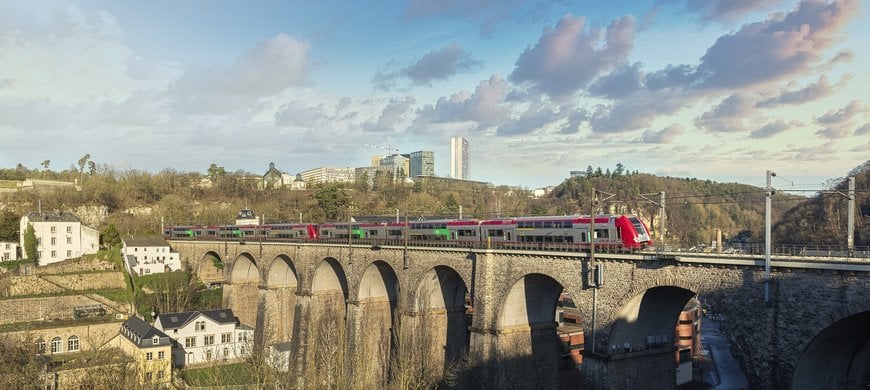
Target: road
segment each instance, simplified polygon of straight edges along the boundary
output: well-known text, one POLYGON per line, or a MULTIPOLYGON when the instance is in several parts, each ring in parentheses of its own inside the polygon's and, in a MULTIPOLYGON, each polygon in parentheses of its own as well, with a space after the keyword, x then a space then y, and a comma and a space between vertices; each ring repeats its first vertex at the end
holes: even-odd
MULTIPOLYGON (((704 382, 711 385, 711 389, 727 390, 740 389, 748 389, 749 385, 745 375, 736 359, 732 354, 727 336, 720 331, 723 321, 716 320, 703 316, 701 326, 702 347, 707 351, 706 356, 702 350, 702 361, 708 361, 713 364, 709 366, 709 370, 704 370, 703 377, 704 382)), ((702 363, 702 367, 708 366, 702 363)))

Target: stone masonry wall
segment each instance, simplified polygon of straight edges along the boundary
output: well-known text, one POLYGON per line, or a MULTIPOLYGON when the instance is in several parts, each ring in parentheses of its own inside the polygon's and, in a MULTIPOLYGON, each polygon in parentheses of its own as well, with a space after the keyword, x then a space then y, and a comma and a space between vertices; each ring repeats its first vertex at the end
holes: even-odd
POLYGON ((97 302, 82 295, 73 295, 71 296, 61 296, 15 299, 8 299, 0 300, 0 325, 15 323, 38 321, 48 321, 58 319, 67 319, 74 318, 74 307, 79 306, 98 304, 97 302))
POLYGON ((68 291, 79 291, 103 289, 122 289, 127 287, 123 272, 98 272, 92 273, 53 275, 35 275, 21 276, 5 275, 0 282, 0 293, 4 296, 13 296, 58 293, 68 291))
MULTIPOLYGON (((491 356, 497 343, 492 334, 499 331, 499 318, 505 310, 505 300, 516 282, 533 273, 549 276, 553 281, 543 283, 560 285, 576 304, 583 316, 587 343, 591 342, 591 321, 593 310, 597 315, 595 340, 599 353, 608 353, 611 327, 620 312, 632 299, 655 287, 673 286, 696 293, 703 302, 725 316, 727 330, 739 359, 743 360, 752 388, 779 388, 788 386, 796 363, 807 344, 826 327, 848 315, 870 310, 870 275, 858 273, 773 268, 771 291, 772 304, 765 304, 763 298, 764 270, 759 266, 715 265, 696 265, 671 261, 626 259, 600 254, 597 262, 604 265, 604 285, 598 289, 594 311, 592 301, 592 290, 584 286, 583 279, 591 264, 583 255, 539 255, 477 252, 476 256, 461 250, 411 248, 406 261, 401 249, 355 247, 352 253, 344 246, 309 245, 173 243, 173 248, 182 253, 182 257, 193 263, 200 261, 207 252, 218 253, 225 265, 225 281, 231 283, 229 271, 236 259, 245 256, 253 259, 257 265, 262 286, 268 276, 269 266, 277 256, 286 256, 292 263, 298 280, 297 297, 310 296, 316 268, 326 258, 335 259, 340 265, 339 273, 346 277, 348 302, 357 301, 365 269, 376 261, 386 262, 395 273, 400 293, 398 305, 401 310, 415 310, 419 285, 434 267, 446 267, 456 271, 473 297, 474 310, 471 349, 474 355, 491 356)), ((309 320, 321 321, 321 316, 343 316, 342 312, 321 312, 316 304, 298 299, 293 334, 311 339, 309 320)), ((225 300, 240 311, 240 317, 250 317, 248 310, 258 306, 259 296, 242 287, 225 289, 225 300)), ((661 369, 660 364, 651 361, 651 367, 636 367, 637 375, 661 369)), ((304 367, 311 363, 309 353, 302 353, 297 365, 304 367)), ((527 297, 534 297, 539 286, 526 286, 527 297)), ((293 338, 297 349, 310 340, 297 340, 293 338)), ((266 299, 278 298, 267 294, 266 299)))

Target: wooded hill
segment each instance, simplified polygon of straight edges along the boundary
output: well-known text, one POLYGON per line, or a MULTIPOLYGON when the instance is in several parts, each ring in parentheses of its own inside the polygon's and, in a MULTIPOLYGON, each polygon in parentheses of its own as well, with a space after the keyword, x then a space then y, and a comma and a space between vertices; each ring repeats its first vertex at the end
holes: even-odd
MULTIPOLYGON (((43 209, 73 210, 81 206, 106 206, 109 214, 97 228, 113 225, 122 235, 158 233, 160 223, 183 225, 214 225, 232 223, 239 209, 252 208, 268 222, 318 222, 344 220, 351 216, 373 216, 409 218, 442 217, 489 218, 528 215, 588 214, 591 208, 590 198, 594 187, 598 194, 600 212, 637 213, 655 232, 659 229, 660 192, 665 192, 667 242, 686 247, 715 241, 717 229, 721 230, 725 241, 756 242, 763 240, 765 192, 763 188, 734 183, 719 183, 708 180, 664 177, 628 171, 619 163, 614 171, 588 168, 586 176, 567 179, 545 197, 533 198, 527 189, 433 178, 412 183, 404 179, 380 175, 373 178, 373 184, 315 184, 300 192, 287 189, 259 189, 262 176, 242 171, 230 172, 212 163, 205 175, 194 172, 183 173, 168 169, 155 173, 132 170, 122 172, 89 162, 63 171, 30 170, 20 165, 13 169, 0 169, 0 180, 49 179, 82 182, 82 192, 70 187, 56 188, 49 191, 28 191, 6 192, 0 196, 0 240, 17 240, 18 221, 24 213, 36 210, 41 199, 43 209)), ((810 198, 778 192, 773 198, 774 241, 778 243, 845 244, 846 202, 841 196, 820 195, 810 198)), ((856 246, 870 246, 870 234, 865 220, 870 211, 870 173, 866 162, 851 172, 859 189, 856 223, 856 246)), ((845 181, 836 187, 845 193, 845 181)))

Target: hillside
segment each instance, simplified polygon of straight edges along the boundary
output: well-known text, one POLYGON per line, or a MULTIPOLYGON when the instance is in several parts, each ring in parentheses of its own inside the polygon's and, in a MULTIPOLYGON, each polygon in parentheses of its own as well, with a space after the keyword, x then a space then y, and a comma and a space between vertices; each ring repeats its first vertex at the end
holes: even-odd
MULTIPOLYGON (((285 189, 259 189, 260 175, 240 171, 229 172, 212 164, 207 175, 194 172, 179 172, 169 169, 154 174, 135 170, 119 172, 105 165, 84 173, 72 169, 60 172, 30 170, 20 166, 14 169, 0 169, 0 179, 43 177, 58 180, 82 179, 82 191, 62 187, 51 191, 20 191, 0 194, 0 239, 17 237, 19 215, 36 209, 40 201, 44 209, 74 210, 80 207, 105 206, 108 212, 97 227, 101 230, 111 225, 123 234, 158 234, 160 224, 211 225, 230 223, 241 208, 253 208, 267 223, 304 221, 317 223, 332 220, 346 220, 349 216, 374 215, 386 217, 444 217, 487 218, 524 215, 559 215, 591 212, 589 198, 593 187, 601 195, 601 211, 639 214, 655 232, 659 228, 660 192, 665 191, 667 243, 688 247, 712 242, 720 229, 725 241, 762 242, 764 227, 764 189, 737 183, 719 183, 708 180, 665 177, 627 171, 619 164, 614 171, 588 168, 586 176, 567 179, 546 196, 536 199, 525 189, 433 178, 412 183, 383 176, 375 177, 372 184, 316 184, 298 192, 285 189)), ((835 195, 821 195, 811 198, 778 192, 773 199, 774 242, 828 245, 845 241, 845 200, 835 195)), ((859 192, 860 214, 856 219, 856 246, 868 245, 868 227, 860 216, 870 214, 867 192, 859 192)), ((866 163, 853 171, 859 189, 870 188, 866 163)), ((837 188, 845 193, 845 181, 837 188)))
MULTIPOLYGON (((825 246, 844 246, 846 241, 848 222, 848 181, 845 177, 837 183, 833 190, 821 193, 806 202, 801 203, 790 209, 780 218, 774 227, 773 234, 777 242, 796 245, 807 244, 825 246)), ((854 242, 856 247, 865 247, 870 246, 870 223, 865 218, 870 215, 870 160, 850 171, 847 175, 855 177, 855 205, 856 215, 854 221, 854 242)))
MULTIPOLYGON (((657 233, 659 229, 660 197, 659 192, 665 191, 666 227, 666 243, 688 247, 700 244, 709 244, 716 239, 717 230, 721 230, 725 241, 741 240, 748 241, 763 237, 764 221, 764 189, 737 183, 719 183, 708 180, 662 177, 636 173, 611 177, 605 175, 567 179, 550 194, 559 201, 579 202, 584 205, 583 213, 588 213, 591 188, 615 195, 609 200, 603 202, 601 210, 613 212, 638 214, 646 220, 651 230, 657 233)), ((773 219, 775 220, 796 204, 803 202, 808 198, 786 194, 777 194, 778 202, 773 203, 773 219)), ((602 194, 599 198, 604 198, 608 194, 602 194)))

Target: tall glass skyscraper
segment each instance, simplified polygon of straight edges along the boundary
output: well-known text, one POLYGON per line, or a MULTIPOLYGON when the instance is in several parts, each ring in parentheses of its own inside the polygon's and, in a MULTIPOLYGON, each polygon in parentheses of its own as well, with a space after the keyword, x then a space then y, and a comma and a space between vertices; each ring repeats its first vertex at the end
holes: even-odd
POLYGON ((469 168, 468 140, 459 136, 455 136, 451 138, 451 161, 450 176, 455 179, 461 179, 466 180, 470 179, 469 168))

